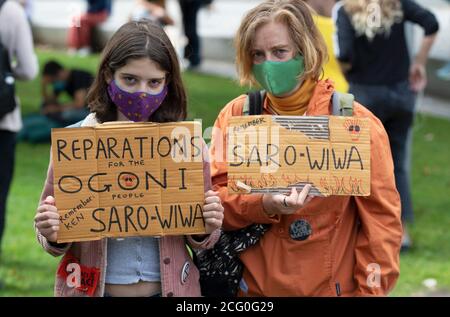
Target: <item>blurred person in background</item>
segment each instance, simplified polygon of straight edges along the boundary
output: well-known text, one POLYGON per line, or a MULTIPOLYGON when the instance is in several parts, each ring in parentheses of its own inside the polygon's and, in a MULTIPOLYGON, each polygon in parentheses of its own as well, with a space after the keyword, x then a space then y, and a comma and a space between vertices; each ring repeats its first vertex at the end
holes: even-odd
POLYGON ((136 0, 134 7, 131 14, 130 20, 137 21, 142 19, 146 19, 150 20, 159 24, 163 27, 167 25, 173 25, 174 23, 173 19, 169 15, 166 9, 165 0, 136 0))
POLYGON ((209 6, 214 0, 179 0, 179 3, 182 14, 183 29, 188 41, 184 51, 184 56, 189 62, 188 69, 193 70, 197 69, 200 65, 202 61, 201 50, 201 45, 200 38, 198 34, 197 25, 198 27, 197 19, 199 10, 204 6, 209 6))
POLYGON ((436 36, 439 26, 435 16, 428 10, 411 0, 342 0, 336 4, 333 11, 337 32, 337 40, 335 48, 335 53, 350 85, 350 93, 355 95, 356 100, 367 106, 382 122, 389 136, 390 144, 394 162, 396 185, 401 197, 403 230, 402 250, 408 250, 412 245, 412 241, 405 224, 413 222, 413 209, 410 190, 410 159, 411 137, 417 94, 425 88, 427 82, 426 73, 426 63, 428 55, 436 36), (408 53, 404 27, 407 20, 419 25, 424 29, 425 35, 416 56, 411 61, 408 53))
POLYGON ((17 1, 21 4, 25 11, 27 18, 31 25, 32 22, 32 18, 34 9, 34 0, 19 0, 17 1))
POLYGON ((91 53, 91 45, 92 31, 94 27, 106 21, 111 13, 111 7, 112 5, 111 0, 87 0, 87 11, 80 16, 74 17, 73 21, 68 33, 68 42, 69 54, 73 54, 77 53, 82 56, 85 56, 91 53))
POLYGON ((44 65, 41 83, 41 90, 43 101, 43 114, 52 114, 65 125, 71 124, 77 122, 85 117, 89 112, 86 107, 86 99, 88 91, 94 79, 93 74, 82 69, 74 68, 67 68, 52 59, 44 65), (71 102, 63 103, 58 100, 64 92, 71 97, 71 102))
POLYGON ((314 16, 317 26, 323 37, 324 38, 328 53, 328 60, 324 66, 324 78, 331 78, 334 82, 336 91, 343 92, 347 92, 349 87, 349 86, 342 72, 338 62, 334 54, 333 38, 335 34, 335 28, 334 23, 331 17, 332 13, 332 9, 336 2, 336 0, 303 0, 307 3, 317 12, 314 16))
MULTIPOLYGON (((6 53, 0 55, 8 58, 0 62, 9 64, 14 79, 25 80, 31 80, 38 74, 38 65, 37 58, 34 51, 32 33, 24 10, 16 1, 10 1, 0 0, 0 50, 6 53), (15 61, 13 66, 12 61, 15 61)), ((1 252, 1 240, 5 224, 6 204, 9 190, 13 175, 15 157, 16 135, 22 126, 21 114, 19 101, 16 95, 14 109, 0 118, 0 208, 0 254, 1 252)), ((5 107, 4 102, 0 99, 0 106, 5 107)))
POLYGON ((45 64, 42 72, 41 89, 41 95, 43 100, 39 114, 33 114, 26 116, 23 120, 23 127, 18 136, 19 141, 26 140, 33 143, 40 142, 46 142, 50 140, 52 128, 63 127, 77 122, 85 118, 89 113, 86 102, 87 93, 94 79, 92 74, 84 70, 75 68, 66 68, 62 65, 54 60, 50 60, 45 64), (63 102, 62 99, 65 94, 71 99, 67 102, 63 102))
POLYGON ((175 25, 175 22, 170 15, 167 8, 165 0, 136 0, 130 16, 130 21, 139 21, 143 19, 147 19, 160 25, 164 29, 176 51, 180 64, 180 68, 182 65, 184 44, 186 41, 179 25, 175 25))

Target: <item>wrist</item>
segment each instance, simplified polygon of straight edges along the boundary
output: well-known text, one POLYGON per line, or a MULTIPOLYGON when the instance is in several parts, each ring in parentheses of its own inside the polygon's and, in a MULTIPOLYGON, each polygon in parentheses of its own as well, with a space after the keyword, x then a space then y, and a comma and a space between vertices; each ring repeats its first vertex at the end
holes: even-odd
POLYGON ((272 217, 276 215, 276 214, 277 213, 273 212, 273 208, 271 203, 268 199, 268 194, 264 194, 262 200, 263 210, 265 214, 269 217, 272 217))
POLYGON ((424 67, 425 67, 426 62, 426 58, 421 57, 423 56, 418 55, 414 60, 413 64, 420 65, 424 67))

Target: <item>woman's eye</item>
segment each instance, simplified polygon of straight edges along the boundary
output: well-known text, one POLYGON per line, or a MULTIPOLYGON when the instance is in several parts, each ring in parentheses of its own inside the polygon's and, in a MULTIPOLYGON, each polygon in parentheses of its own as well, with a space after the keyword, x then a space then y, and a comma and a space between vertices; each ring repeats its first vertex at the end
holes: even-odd
POLYGON ((278 57, 282 57, 285 56, 285 55, 288 51, 284 49, 279 49, 275 51, 275 55, 278 57))
POLYGON ((253 61, 256 62, 262 62, 264 59, 264 54, 261 52, 254 52, 253 55, 253 61))

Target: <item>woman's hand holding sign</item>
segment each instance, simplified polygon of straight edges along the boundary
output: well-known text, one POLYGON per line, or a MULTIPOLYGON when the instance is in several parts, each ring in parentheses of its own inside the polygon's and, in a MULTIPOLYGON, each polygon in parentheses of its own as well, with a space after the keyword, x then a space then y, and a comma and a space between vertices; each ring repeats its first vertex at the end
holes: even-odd
POLYGON ((285 215, 289 215, 295 213, 299 209, 305 206, 313 197, 308 195, 311 188, 311 184, 307 184, 299 193, 296 188, 292 188, 290 195, 288 196, 281 194, 263 194, 263 207, 265 212, 270 215, 278 214, 285 215))
POLYGON ((38 207, 36 216, 34 220, 36 227, 43 236, 50 242, 57 242, 57 234, 59 230, 59 223, 60 225, 59 215, 57 209, 55 205, 55 200, 53 196, 48 196, 44 201, 42 205, 38 207))

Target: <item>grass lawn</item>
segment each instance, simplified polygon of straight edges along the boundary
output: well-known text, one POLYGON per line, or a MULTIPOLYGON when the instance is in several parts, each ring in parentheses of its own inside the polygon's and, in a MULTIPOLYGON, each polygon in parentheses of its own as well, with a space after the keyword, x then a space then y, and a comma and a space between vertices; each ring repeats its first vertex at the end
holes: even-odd
MULTIPOLYGON (((409 253, 401 256, 401 275, 392 296, 407 296, 416 294, 424 289, 421 282, 427 278, 433 278, 437 280, 439 288, 450 290, 450 214, 448 210, 450 203, 450 169, 448 164, 450 153, 447 136, 450 132, 450 121, 419 115, 416 121, 414 132, 412 187, 416 216, 416 223, 411 229, 416 247, 409 253)), ((3 250, 0 262, 0 280, 4 284, 0 292, 0 296, 52 296, 55 270, 58 260, 45 253, 36 241, 32 225, 36 207, 45 177, 48 162, 49 144, 36 145, 21 143, 18 147, 14 182, 9 196, 7 224, 3 244, 3 250)), ((211 126, 221 108, 231 99, 243 91, 233 81, 215 77, 186 73, 184 77, 189 94, 190 118, 203 118, 203 128, 211 126)), ((30 113, 39 109, 39 78, 31 82, 20 83, 18 89, 24 114, 30 113)), ((50 58, 55 58, 68 66, 75 66, 95 72, 98 56, 86 58, 69 58, 61 53, 39 51, 39 58, 41 65, 50 58)))

